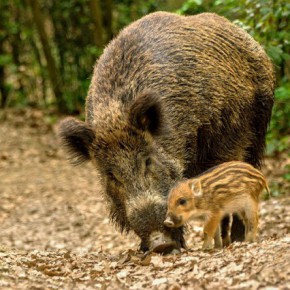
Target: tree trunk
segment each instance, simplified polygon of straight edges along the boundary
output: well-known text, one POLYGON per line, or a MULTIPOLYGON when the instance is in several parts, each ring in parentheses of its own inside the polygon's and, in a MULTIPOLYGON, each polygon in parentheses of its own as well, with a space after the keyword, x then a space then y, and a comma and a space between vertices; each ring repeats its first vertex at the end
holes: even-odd
POLYGON ((47 102, 47 89, 46 74, 46 70, 45 72, 43 61, 40 54, 40 50, 33 36, 32 36, 30 40, 30 43, 32 50, 34 53, 35 58, 39 65, 40 76, 41 78, 41 82, 42 96, 44 104, 48 103, 47 102))
POLYGON ((20 58, 21 44, 20 23, 20 10, 18 6, 14 4, 13 9, 13 11, 12 11, 15 23, 17 23, 17 30, 14 34, 10 35, 10 39, 12 50, 12 58, 17 70, 17 77, 19 88, 18 90, 21 95, 24 95, 25 93, 24 85, 23 85, 21 69, 20 70, 21 62, 20 58))
MULTIPOLYGON (((0 108, 5 108, 7 104, 8 98, 8 90, 6 84, 5 63, 0 64, 0 91, 1 97, 0 104, 0 108)), ((6 35, 2 36, 1 38, 0 36, 0 55, 5 55, 4 44, 5 40, 7 37, 6 35)), ((2 28, 2 26, 1 19, 0 20, 0 24, 2 28)))
POLYGON ((112 17, 113 5, 112 0, 105 0, 104 3, 104 24, 106 31, 107 37, 107 41, 111 40, 113 36, 112 26, 113 16, 112 17))
POLYGON ((102 48, 104 44, 104 39, 102 21, 102 17, 100 5, 100 1, 98 0, 89 0, 89 5, 90 5, 92 21, 93 21, 95 29, 94 30, 94 37, 97 48, 98 47, 102 48))
POLYGON ((29 5, 30 5, 33 17, 40 39, 47 64, 48 73, 51 84, 55 97, 59 112, 66 113, 68 110, 65 100, 64 100, 61 86, 62 80, 61 82, 61 77, 52 54, 51 48, 49 44, 49 39, 44 27, 43 20, 44 18, 41 12, 40 6, 37 0, 28 0, 29 5))
POLYGON ((6 78, 5 74, 5 70, 4 66, 1 65, 0 68, 0 87, 1 99, 0 106, 1 108, 5 108, 7 104, 8 98, 8 90, 5 83, 5 78, 6 78))

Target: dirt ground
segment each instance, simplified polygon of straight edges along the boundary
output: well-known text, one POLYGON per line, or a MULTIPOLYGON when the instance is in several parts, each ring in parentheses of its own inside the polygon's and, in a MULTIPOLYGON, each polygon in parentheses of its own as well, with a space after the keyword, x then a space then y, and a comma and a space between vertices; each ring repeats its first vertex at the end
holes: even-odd
POLYGON ((260 203, 260 232, 258 242, 251 244, 235 243, 224 249, 205 253, 200 250, 202 238, 202 228, 200 223, 191 221, 186 238, 189 248, 180 254, 163 256, 156 254, 145 255, 137 251, 139 242, 138 238, 133 234, 125 236, 117 232, 108 220, 106 207, 101 197, 97 173, 90 164, 80 167, 72 167, 59 149, 55 133, 55 125, 49 125, 51 118, 40 110, 17 111, 1 113, 0 127, 0 289, 200 289, 290 289, 290 185, 284 182, 281 177, 285 173, 284 166, 290 163, 288 154, 283 154, 267 160, 263 170, 269 180, 270 186, 284 193, 279 196, 260 203))

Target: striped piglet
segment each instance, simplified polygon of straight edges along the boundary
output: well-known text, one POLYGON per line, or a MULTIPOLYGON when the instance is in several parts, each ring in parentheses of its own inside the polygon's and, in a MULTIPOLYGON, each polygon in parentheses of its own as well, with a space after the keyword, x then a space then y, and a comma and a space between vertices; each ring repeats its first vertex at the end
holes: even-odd
POLYGON ((244 222, 245 228, 245 237, 246 241, 251 242, 255 241, 256 237, 258 222, 258 210, 259 196, 265 188, 269 194, 269 189, 265 178, 261 172, 249 164, 237 161, 223 163, 206 171, 195 178, 179 182, 176 186, 171 189, 168 198, 168 207, 166 217, 164 224, 168 227, 180 227, 192 217, 203 216, 206 220, 204 228, 204 243, 202 249, 207 250, 222 246, 220 231, 220 222, 225 215, 237 213, 244 222))

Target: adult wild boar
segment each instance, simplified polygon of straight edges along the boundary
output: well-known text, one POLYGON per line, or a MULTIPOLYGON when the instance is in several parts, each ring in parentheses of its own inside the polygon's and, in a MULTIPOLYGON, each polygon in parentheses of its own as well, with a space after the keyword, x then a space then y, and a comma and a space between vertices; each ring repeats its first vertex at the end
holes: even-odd
MULTIPOLYGON (((69 150, 76 163, 91 160, 100 174, 100 179, 109 207, 111 220, 123 231, 133 230, 141 239, 141 249, 166 250, 167 246, 184 247, 184 241, 182 228, 175 229, 167 228, 163 225, 166 213, 166 198, 171 187, 179 180, 192 177, 213 166, 226 161, 237 160, 246 161, 256 167, 260 167, 264 149, 266 129, 270 119, 273 102, 274 78, 271 62, 260 45, 247 33, 224 18, 214 14, 206 13, 188 17, 162 12, 157 12, 144 17, 125 28, 106 48, 96 64, 86 103, 86 123, 72 118, 65 119, 60 126, 60 135, 64 144, 69 150)), ((233 228, 235 233, 236 229, 234 220, 233 228)))

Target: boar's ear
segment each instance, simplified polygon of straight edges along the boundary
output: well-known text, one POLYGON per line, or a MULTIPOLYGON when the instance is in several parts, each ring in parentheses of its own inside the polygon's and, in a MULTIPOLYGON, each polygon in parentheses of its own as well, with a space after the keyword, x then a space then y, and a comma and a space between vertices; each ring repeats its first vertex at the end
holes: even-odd
POLYGON ((63 120, 59 125, 58 134, 61 140, 62 144, 67 150, 71 160, 73 164, 77 165, 89 160, 90 158, 89 152, 89 148, 92 143, 94 139, 94 134, 92 128, 84 122, 80 121, 70 117, 63 120))
POLYGON ((154 135, 160 135, 164 130, 163 125, 162 110, 160 101, 155 93, 149 92, 145 92, 137 97, 137 98, 131 107, 129 113, 129 122, 135 127, 144 131, 148 131, 154 135))
POLYGON ((195 197, 198 197, 202 196, 202 191, 201 184, 200 180, 196 179, 195 179, 191 181, 190 181, 189 185, 195 197))

